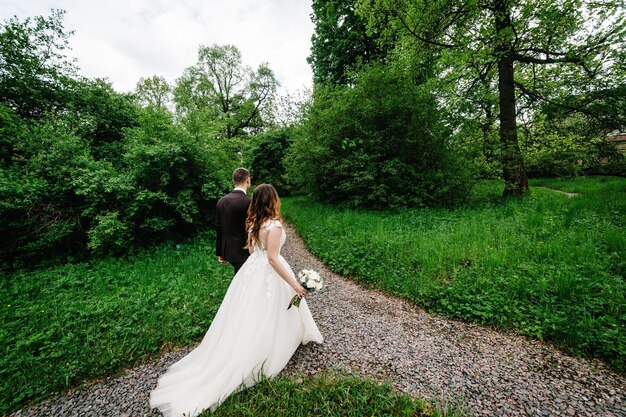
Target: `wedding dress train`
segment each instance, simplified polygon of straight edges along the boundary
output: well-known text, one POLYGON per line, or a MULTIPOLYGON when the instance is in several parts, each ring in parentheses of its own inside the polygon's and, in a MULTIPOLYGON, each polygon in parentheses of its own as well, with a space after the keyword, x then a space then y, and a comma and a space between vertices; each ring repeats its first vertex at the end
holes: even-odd
MULTIPOLYGON (((167 417, 193 417, 208 409, 212 411, 232 393, 255 384, 262 376, 273 377, 283 369, 300 344, 305 344, 311 341, 321 344, 323 340, 304 298, 299 307, 287 308, 295 292, 275 271, 268 261, 267 251, 255 243, 254 251, 235 276, 210 327, 199 346, 168 369, 167 373, 159 379, 157 388, 150 395, 150 407, 159 409, 167 417)), ((263 226, 266 230, 283 226, 277 221, 270 221, 263 226)), ((281 255, 280 260, 291 274, 294 273, 281 255)), ((286 235, 283 228, 281 235, 280 248, 285 243, 286 235)))

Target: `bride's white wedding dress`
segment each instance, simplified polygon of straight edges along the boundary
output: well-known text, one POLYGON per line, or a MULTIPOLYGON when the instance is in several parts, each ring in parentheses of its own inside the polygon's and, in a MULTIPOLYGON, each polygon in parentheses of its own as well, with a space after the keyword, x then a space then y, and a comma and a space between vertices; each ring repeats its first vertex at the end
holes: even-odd
MULTIPOLYGON (((253 252, 234 278, 211 325, 199 346, 175 364, 159 379, 157 388, 151 392, 150 407, 159 409, 167 417, 196 416, 206 409, 214 411, 221 402, 232 393, 255 384, 262 376, 273 377, 282 370, 301 343, 316 342, 321 344, 323 340, 304 298, 299 307, 287 308, 295 292, 275 271, 269 262, 265 245, 255 243, 253 252)), ((282 227, 279 221, 274 220, 264 223, 263 228, 268 231, 275 227, 282 227)), ((280 260, 291 274, 294 273, 281 255, 280 260)), ((286 234, 283 228, 280 243, 281 249, 286 239, 286 234)))

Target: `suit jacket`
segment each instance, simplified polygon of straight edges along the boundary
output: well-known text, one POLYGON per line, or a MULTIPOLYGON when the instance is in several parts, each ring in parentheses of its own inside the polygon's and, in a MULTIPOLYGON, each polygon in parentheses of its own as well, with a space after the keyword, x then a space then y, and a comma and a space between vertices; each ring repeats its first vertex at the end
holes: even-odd
POLYGON ((217 214, 216 219, 217 238, 216 239, 216 255, 221 256, 228 262, 242 263, 247 260, 249 253, 244 247, 246 245, 247 235, 245 228, 245 222, 250 199, 242 190, 234 190, 219 200, 216 207, 217 214))

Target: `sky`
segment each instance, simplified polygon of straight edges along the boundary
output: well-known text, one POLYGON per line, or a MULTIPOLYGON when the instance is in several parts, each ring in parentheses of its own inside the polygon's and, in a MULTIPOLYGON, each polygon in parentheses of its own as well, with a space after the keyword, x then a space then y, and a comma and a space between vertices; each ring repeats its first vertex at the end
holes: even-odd
POLYGON ((1 0, 0 5, 0 18, 2 22, 15 15, 20 19, 40 15, 49 16, 51 8, 66 10, 64 29, 75 31, 69 40, 70 50, 67 55, 75 57, 81 74, 88 77, 107 78, 118 92, 133 91, 139 78, 160 75, 171 83, 182 74, 184 69, 196 63, 199 45, 231 44, 240 49, 244 63, 256 69, 260 63, 267 62, 281 85, 280 91, 294 92, 312 86, 312 72, 305 58, 310 54, 310 41, 314 28, 310 18, 312 2, 302 0, 83 0, 1 0))

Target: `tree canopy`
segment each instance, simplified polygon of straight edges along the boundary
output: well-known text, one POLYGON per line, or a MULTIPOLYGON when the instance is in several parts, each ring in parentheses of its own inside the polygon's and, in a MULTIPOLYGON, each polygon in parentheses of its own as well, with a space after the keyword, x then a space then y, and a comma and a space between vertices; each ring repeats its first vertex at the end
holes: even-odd
MULTIPOLYGON (((451 84, 458 94, 465 94, 481 87, 487 91, 496 88, 505 195, 522 195, 528 190, 525 168, 518 142, 518 119, 525 103, 547 101, 566 107, 572 107, 565 98, 574 94, 581 96, 604 89, 624 84, 625 71, 623 51, 626 31, 625 2, 618 0, 600 2, 568 0, 548 1, 494 0, 483 2, 470 1, 360 0, 357 7, 357 13, 367 19, 369 31, 412 41, 412 53, 437 52, 437 75, 442 84, 451 84)), ((582 102, 580 107, 571 110, 590 111, 582 102)))
POLYGON ((380 42, 376 34, 368 34, 366 30, 366 20, 355 13, 355 0, 313 0, 312 5, 313 13, 311 17, 315 26, 315 31, 311 39, 311 54, 307 59, 313 70, 315 83, 345 84, 350 80, 351 72, 355 71, 361 65, 371 62, 384 60, 388 49, 380 42))
POLYGON ((167 109, 171 99, 172 88, 164 78, 160 76, 154 75, 154 76, 140 79, 137 84, 135 93, 140 103, 145 106, 151 106, 163 110, 167 109))
POLYGON ((55 110, 65 102, 64 93, 64 84, 76 69, 73 62, 65 54, 71 32, 65 31, 62 23, 64 11, 54 9, 49 17, 38 16, 33 18, 27 18, 22 21, 14 17, 0 24, 0 101, 24 117, 40 117, 47 112, 55 110))
POLYGON ((174 91, 174 98, 177 113, 185 120, 188 127, 196 134, 228 139, 261 131, 264 125, 264 117, 269 109, 266 107, 276 90, 278 83, 272 71, 267 64, 262 64, 254 71, 243 64, 240 51, 234 45, 214 46, 203 46, 199 47, 197 64, 186 69, 177 82, 174 91))

